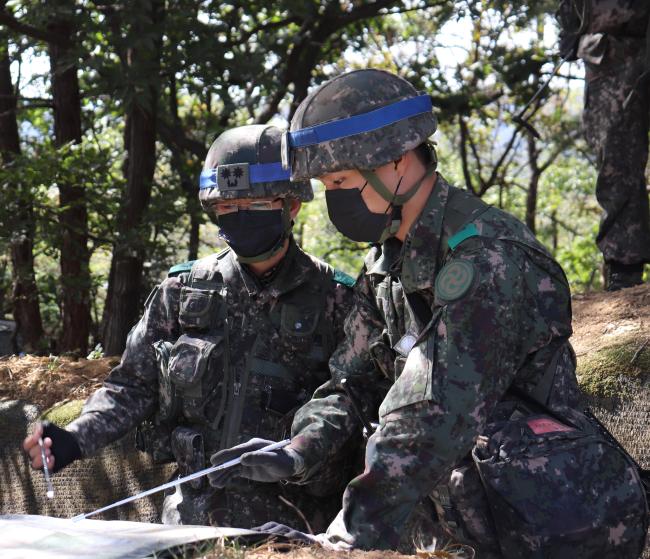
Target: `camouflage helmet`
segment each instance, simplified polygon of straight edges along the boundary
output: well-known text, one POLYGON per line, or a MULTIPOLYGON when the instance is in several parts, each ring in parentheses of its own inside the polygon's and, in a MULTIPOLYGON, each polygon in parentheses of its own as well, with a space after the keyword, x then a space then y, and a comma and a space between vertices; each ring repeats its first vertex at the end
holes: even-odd
POLYGON ((283 138, 283 166, 291 169, 291 180, 301 180, 347 169, 371 170, 395 160, 410 150, 425 142, 436 129, 437 121, 432 112, 431 96, 418 93, 408 81, 392 73, 374 69, 364 69, 343 74, 324 83, 306 97, 299 106, 291 122, 290 130, 283 138))
POLYGON ((216 201, 244 198, 280 198, 290 196, 306 202, 313 199, 313 191, 309 180, 290 183, 289 172, 282 169, 280 161, 280 152, 282 132, 277 127, 266 125, 247 125, 227 130, 217 137, 209 149, 200 178, 199 198, 205 211, 216 201))

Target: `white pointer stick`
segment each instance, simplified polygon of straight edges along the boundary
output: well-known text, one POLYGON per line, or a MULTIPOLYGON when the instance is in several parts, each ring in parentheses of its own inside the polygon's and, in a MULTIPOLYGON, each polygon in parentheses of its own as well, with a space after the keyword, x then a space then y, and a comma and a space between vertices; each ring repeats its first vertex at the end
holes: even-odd
POLYGON ((39 437, 38 443, 40 447, 40 451, 43 464, 43 470, 46 482, 47 488, 47 492, 46 494, 48 499, 52 499, 54 496, 54 490, 49 470, 47 463, 47 460, 42 437, 39 437))
MULTIPOLYGON (((81 514, 71 518, 72 522, 77 522, 86 518, 133 501, 184 483, 199 478, 212 472, 225 469, 237 465, 241 462, 241 457, 239 457, 219 465, 206 468, 189 475, 142 492, 124 499, 86 514, 81 514)), ((291 442, 290 438, 285 440, 270 444, 256 451, 270 451, 285 447, 291 442)))

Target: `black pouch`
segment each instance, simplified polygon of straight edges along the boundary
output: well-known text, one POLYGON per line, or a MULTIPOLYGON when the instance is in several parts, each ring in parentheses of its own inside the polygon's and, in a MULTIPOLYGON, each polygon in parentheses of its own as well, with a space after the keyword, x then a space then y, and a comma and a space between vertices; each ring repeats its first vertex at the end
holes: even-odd
MULTIPOLYGON (((186 427, 178 427, 172 432, 171 441, 172 450, 177 462, 181 476, 185 476, 197 472, 205 467, 205 454, 203 438, 201 434, 194 430, 186 427)), ((195 489, 199 489, 203 484, 205 478, 202 477, 188 482, 195 489)))
POLYGON ((135 440, 136 449, 151 455, 154 462, 158 464, 173 461, 173 456, 171 449, 171 433, 178 411, 178 400, 174 384, 169 379, 169 358, 173 344, 163 340, 159 340, 153 343, 158 369, 158 409, 153 420, 145 421, 136 427, 135 440))
POLYGON ((158 416, 159 420, 164 422, 175 419, 178 412, 178 401, 175 386, 171 381, 169 373, 169 362, 173 345, 172 343, 160 340, 153 344, 158 366, 158 399, 159 403, 158 416))
MULTIPOLYGON (((273 414, 282 420, 288 416, 292 417, 295 412, 306 402, 307 398, 301 394, 296 394, 295 391, 274 387, 270 387, 265 391, 265 396, 261 403, 263 409, 273 414)), ((288 423, 291 424, 291 418, 289 418, 288 423)))
POLYGON ((194 397, 201 397, 200 382, 206 372, 211 355, 222 342, 222 338, 218 336, 210 337, 210 339, 183 334, 178 338, 171 351, 169 366, 169 375, 173 383, 185 389, 194 388, 194 397))
POLYGON ((612 559, 637 558, 643 550, 647 528, 647 504, 636 466, 618 446, 604 439, 582 413, 567 409, 562 415, 564 420, 549 414, 520 414, 487 425, 479 442, 472 451, 472 457, 480 475, 502 553, 507 558, 552 558, 563 559, 569 557, 612 559))
POLYGON ((222 313, 219 312, 222 306, 222 299, 218 292, 211 290, 204 290, 187 287, 183 287, 181 291, 179 314, 179 323, 183 329, 194 329, 205 330, 211 327, 215 328, 219 328, 219 322, 223 321, 222 313))
POLYGON ((211 424, 212 428, 216 428, 224 413, 226 401, 228 378, 228 365, 224 356, 225 350, 223 336, 215 336, 197 335, 182 334, 172 348, 169 363, 169 379, 175 385, 176 393, 182 400, 182 413, 187 419, 203 423, 207 421, 211 424))
POLYGON ((288 334, 292 339, 299 338, 311 338, 315 331, 320 317, 320 309, 286 303, 282 305, 280 319, 281 330, 284 334, 288 334))

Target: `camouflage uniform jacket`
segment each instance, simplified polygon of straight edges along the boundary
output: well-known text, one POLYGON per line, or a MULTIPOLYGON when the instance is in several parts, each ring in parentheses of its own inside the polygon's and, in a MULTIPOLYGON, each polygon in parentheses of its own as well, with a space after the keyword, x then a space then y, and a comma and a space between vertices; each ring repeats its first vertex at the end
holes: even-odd
POLYGON ((329 541, 359 548, 396 548, 401 528, 419 499, 428 494, 470 450, 493 410, 512 384, 532 392, 555 355, 557 370, 547 391, 548 405, 553 408, 576 405, 577 391, 574 356, 568 341, 571 331, 570 293, 563 271, 530 231, 514 217, 490 206, 465 191, 453 188, 439 174, 431 195, 402 246, 393 239, 369 252, 363 273, 357 281, 355 306, 346 322, 346 340, 329 359, 332 377, 294 417, 292 444, 301 449, 306 461, 305 480, 360 428, 353 410, 339 383, 345 376, 366 411, 378 413, 380 425, 367 444, 365 472, 351 481, 344 494, 343 509, 328 530, 329 541), (411 308, 410 300, 417 298, 433 312, 431 320, 411 308))
POLYGON ((176 427, 185 427, 201 435, 205 454, 194 464, 184 464, 192 469, 202 468, 212 452, 257 437, 279 440, 287 436, 294 413, 329 376, 327 361, 336 345, 343 337, 342 324, 352 305, 352 290, 330 266, 304 253, 292 239, 287 254, 271 282, 265 287, 241 265, 232 251, 228 250, 194 263, 191 276, 169 277, 154 289, 147 300, 143 316, 130 333, 120 364, 111 371, 103 386, 85 404, 82 415, 68 427, 78 440, 83 456, 87 456, 122 436, 144 420, 152 421, 157 432, 153 449, 154 459, 161 461, 173 459, 174 441, 164 440, 176 427), (202 317, 211 321, 223 319, 216 331, 195 329, 202 317), (214 282, 205 284, 208 274, 221 287, 213 299, 206 298, 207 288, 216 287, 214 282), (168 361, 163 368, 166 374, 160 377, 158 361, 168 361), (207 307, 200 308, 206 300, 212 301, 207 307), (190 350, 198 346, 199 354, 190 350))

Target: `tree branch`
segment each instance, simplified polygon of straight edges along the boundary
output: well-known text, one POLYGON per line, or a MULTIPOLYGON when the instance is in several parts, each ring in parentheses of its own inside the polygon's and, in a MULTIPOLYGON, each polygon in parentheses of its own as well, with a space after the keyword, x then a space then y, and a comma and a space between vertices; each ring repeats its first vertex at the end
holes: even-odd
POLYGON ((157 122, 159 135, 162 140, 170 149, 183 150, 190 152, 202 161, 205 159, 208 150, 203 143, 186 136, 182 127, 171 125, 163 120, 162 118, 158 118, 157 122))
POLYGON ((65 47, 69 47, 72 43, 69 37, 67 37, 53 33, 43 29, 37 28, 19 21, 11 14, 3 10, 0 13, 0 23, 17 32, 47 43, 56 44, 65 47))
POLYGON ((463 118, 463 116, 459 114, 460 140, 461 138, 460 147, 462 168, 467 188, 475 194, 477 193, 474 187, 469 169, 467 146, 467 136, 468 134, 467 125, 463 118))
POLYGON ((513 146, 516 139, 519 131, 522 128, 516 127, 509 141, 496 164, 495 165, 489 178, 481 187, 479 194, 481 196, 493 185, 500 169, 513 146))
POLYGON ((560 155, 565 151, 566 147, 574 141, 579 134, 578 130, 574 130, 568 136, 564 136, 564 140, 557 145, 555 150, 550 154, 548 158, 539 168, 540 174, 547 170, 550 165, 552 165, 559 155, 560 155))

